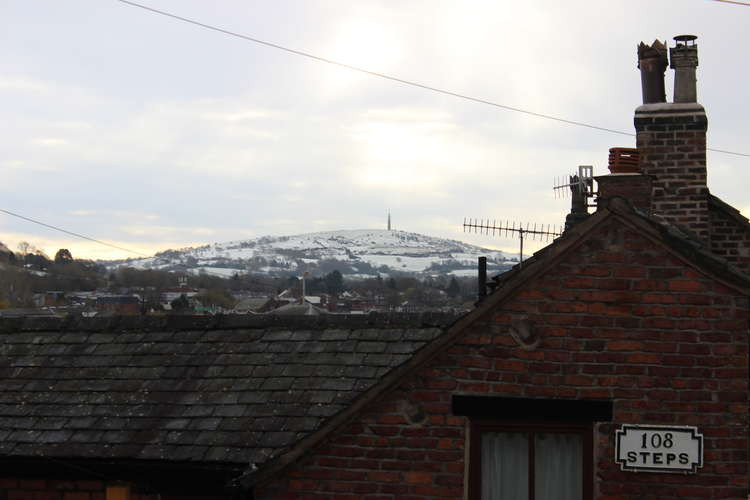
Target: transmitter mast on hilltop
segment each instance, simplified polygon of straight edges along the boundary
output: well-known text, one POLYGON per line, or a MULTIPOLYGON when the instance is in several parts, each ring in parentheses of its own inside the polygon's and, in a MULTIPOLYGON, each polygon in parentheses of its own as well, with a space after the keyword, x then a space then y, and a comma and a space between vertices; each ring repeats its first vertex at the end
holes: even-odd
POLYGON ((390 231, 391 231, 391 216, 390 211, 388 211, 387 220, 387 230, 390 231))

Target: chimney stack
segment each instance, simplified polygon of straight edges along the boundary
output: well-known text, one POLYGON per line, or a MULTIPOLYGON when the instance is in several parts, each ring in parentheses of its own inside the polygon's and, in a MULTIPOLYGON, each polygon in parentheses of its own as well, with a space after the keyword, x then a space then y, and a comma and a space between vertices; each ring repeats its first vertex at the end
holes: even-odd
POLYGON ((668 64, 666 45, 657 40, 650 46, 641 42, 638 47, 638 67, 641 73, 642 96, 644 104, 662 102, 666 102, 664 74, 668 64))
POLYGON ((639 150, 631 148, 615 147, 609 150, 609 166, 610 174, 596 177, 598 188, 597 207, 605 207, 614 196, 622 197, 627 199, 632 206, 647 214, 651 211, 651 202, 652 180, 649 176, 641 174, 639 150))
POLYGON ((671 68, 675 70, 674 87, 674 103, 697 103, 696 70, 698 63, 697 46, 695 43, 696 35, 681 35, 674 37, 677 45, 670 49, 671 68))
POLYGON ((698 62, 695 35, 682 35, 675 38, 677 46, 670 49, 671 67, 675 69, 675 103, 660 102, 644 103, 635 110, 636 143, 640 158, 640 172, 650 178, 652 185, 650 200, 650 213, 689 230, 705 242, 709 242, 708 194, 706 164, 706 142, 707 120, 704 108, 695 101, 697 96, 695 73, 698 62))
POLYGON ((569 176, 569 185, 571 192, 571 211, 567 215, 565 220, 564 231, 568 230, 588 217, 587 198, 587 193, 585 188, 581 183, 585 181, 577 175, 569 176))

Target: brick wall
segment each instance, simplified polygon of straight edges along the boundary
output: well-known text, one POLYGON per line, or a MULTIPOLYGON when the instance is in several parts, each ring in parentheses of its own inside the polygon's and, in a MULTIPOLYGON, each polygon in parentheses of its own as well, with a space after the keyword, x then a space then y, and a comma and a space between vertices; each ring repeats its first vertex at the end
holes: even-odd
MULTIPOLYGON (((101 481, 83 480, 56 480, 34 479, 0 478, 0 499, 5 500, 105 500, 106 486, 101 481)), ((152 500, 144 498, 135 500, 152 500)))
POLYGON ((256 490, 256 499, 404 500, 459 499, 464 497, 466 418, 451 415, 451 396, 457 394, 537 398, 581 398, 610 399, 613 403, 613 422, 595 425, 594 497, 601 500, 747 498, 748 299, 692 269, 632 231, 613 224, 604 227, 564 262, 527 285, 521 293, 434 360, 293 467, 280 478, 256 490), (696 425, 705 437, 704 467, 695 475, 622 472, 613 461, 615 428, 624 423, 696 425), (542 340, 536 349, 522 349, 508 333, 508 323, 521 314, 531 320, 542 340))
POLYGON ((710 210, 711 236, 711 252, 722 257, 735 266, 747 273, 750 273, 750 231, 746 221, 738 221, 736 216, 732 217, 721 210, 710 210))
POLYGON ((638 107, 635 114, 636 142, 640 155, 642 173, 653 177, 651 208, 653 214, 662 216, 669 221, 685 226, 705 241, 709 240, 708 192, 706 166, 706 141, 707 119, 702 107, 697 104, 671 104, 661 103, 638 107))
POLYGON ((598 188, 597 207, 606 207, 609 202, 613 197, 618 196, 627 199, 630 204, 635 208, 648 215, 651 213, 651 200, 652 180, 649 176, 633 174, 610 174, 596 177, 598 188))
MULTIPOLYGON (((96 480, 54 479, 39 479, 4 477, 0 476, 0 500, 106 500, 106 494, 107 484, 102 481, 96 480)), ((132 489, 128 500, 218 500, 232 498, 232 495, 206 496, 197 496, 175 495, 152 493, 141 493, 136 489, 132 489)))

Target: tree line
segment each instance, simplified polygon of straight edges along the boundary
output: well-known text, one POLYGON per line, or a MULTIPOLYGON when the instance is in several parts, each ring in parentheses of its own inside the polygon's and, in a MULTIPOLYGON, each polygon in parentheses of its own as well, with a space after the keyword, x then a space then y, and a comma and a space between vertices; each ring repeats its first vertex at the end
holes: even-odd
MULTIPOLYGON (((162 270, 120 267, 112 271, 94 261, 74 258, 68 249, 60 248, 52 258, 23 241, 15 253, 0 243, 0 308, 20 308, 33 307, 33 294, 54 291, 63 293, 99 290, 114 293, 138 293, 142 298, 145 310, 161 308, 161 296, 165 291, 179 289, 181 285, 201 291, 196 297, 204 305, 231 309, 243 294, 272 297, 289 289, 297 297, 302 294, 302 280, 298 275, 272 276, 257 274, 236 274, 227 278, 202 273, 195 275, 162 270)), ((476 280, 472 278, 458 278, 448 275, 439 275, 422 279, 404 275, 348 280, 337 268, 323 274, 307 276, 305 280, 305 295, 327 294, 335 298, 346 293, 369 298, 378 297, 389 307, 410 306, 428 308, 469 306, 476 298, 476 280)))

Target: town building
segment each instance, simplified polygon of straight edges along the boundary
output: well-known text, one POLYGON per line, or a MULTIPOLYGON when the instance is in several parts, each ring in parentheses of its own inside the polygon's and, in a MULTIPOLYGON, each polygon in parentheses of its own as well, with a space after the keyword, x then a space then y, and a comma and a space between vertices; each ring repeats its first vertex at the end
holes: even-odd
POLYGON ((670 51, 660 42, 638 47, 645 103, 635 111, 636 149, 611 151, 610 174, 597 177, 596 212, 574 216, 563 235, 512 270, 492 279, 475 309, 459 318, 430 315, 217 316, 123 317, 82 320, 12 318, 0 321, 0 485, 7 498, 46 498, 63 500, 200 498, 374 500, 493 499, 747 499, 748 493, 748 300, 750 296, 750 224, 737 210, 710 194, 706 182, 706 113, 696 100, 697 47, 694 37, 682 36, 670 51), (674 103, 665 100, 664 73, 668 63, 676 70, 674 103))

